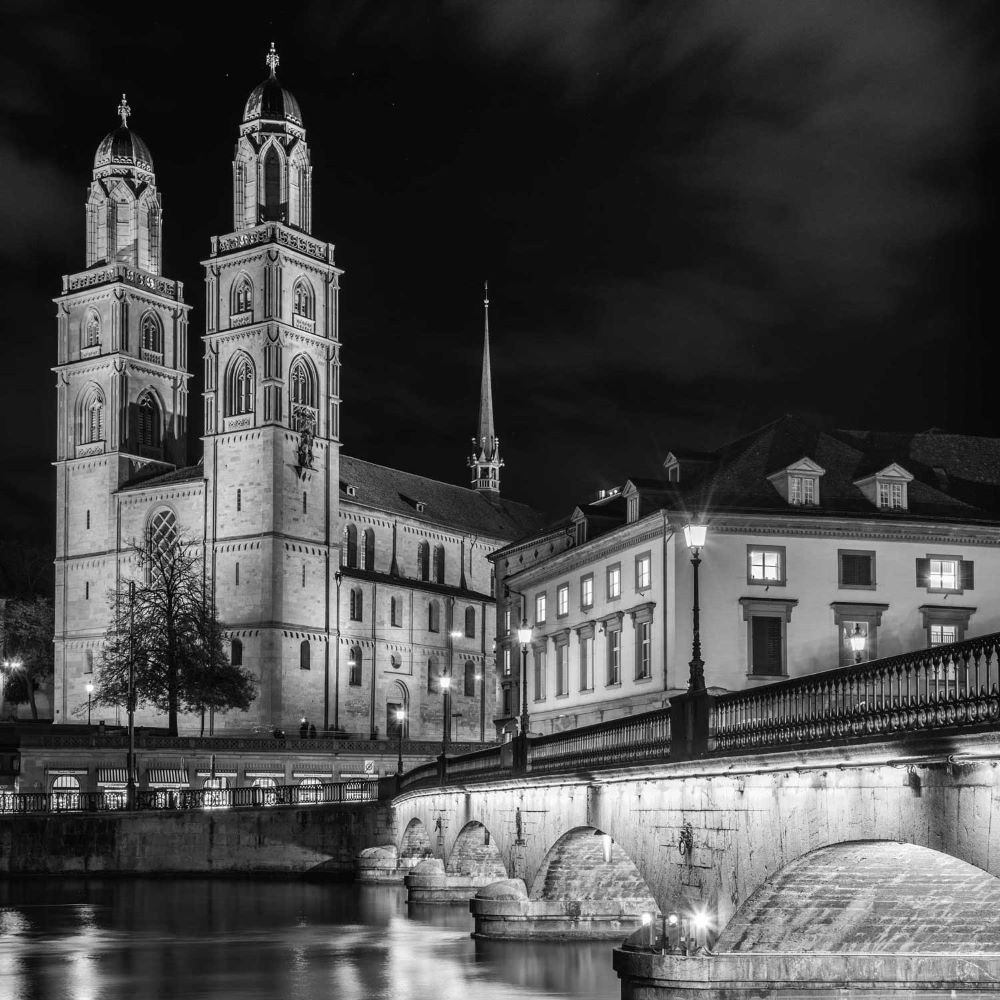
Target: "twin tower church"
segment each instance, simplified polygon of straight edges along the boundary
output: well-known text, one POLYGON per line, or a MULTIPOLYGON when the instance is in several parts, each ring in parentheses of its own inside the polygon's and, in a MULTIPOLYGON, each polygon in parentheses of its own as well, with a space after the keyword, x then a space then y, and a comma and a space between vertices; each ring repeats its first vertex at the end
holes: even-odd
MULTIPOLYGON (((539 526, 536 512, 500 497, 501 459, 493 422, 487 325, 485 335, 479 428, 470 460, 471 489, 351 458, 341 452, 340 280, 333 246, 312 236, 312 168, 300 106, 275 75, 279 61, 272 44, 268 75, 246 101, 233 158, 233 232, 213 238, 205 267, 203 455, 188 453, 188 310, 181 284, 164 275, 161 205, 150 148, 131 128, 124 96, 118 111, 122 122, 99 143, 86 205, 86 269, 64 278, 58 305, 58 405, 54 721, 81 722, 109 617, 108 592, 136 571, 131 545, 163 546, 179 538, 200 546, 221 619, 228 625, 232 658, 257 676, 260 692, 250 711, 216 718, 216 731, 270 725, 297 732, 300 720, 365 736, 397 734, 397 707, 405 710, 408 737, 438 739, 443 733, 442 677, 450 677, 451 738, 475 741, 493 735, 495 602, 489 553, 539 526)), ((181 718, 181 729, 195 730, 201 721, 181 718)), ((161 720, 139 714, 143 725, 161 720)))

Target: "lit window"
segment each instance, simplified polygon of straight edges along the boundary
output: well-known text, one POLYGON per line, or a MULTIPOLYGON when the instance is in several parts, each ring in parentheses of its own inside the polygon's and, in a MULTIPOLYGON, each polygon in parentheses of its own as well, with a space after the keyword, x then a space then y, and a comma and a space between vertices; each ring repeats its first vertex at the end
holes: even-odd
POLYGON ((536 624, 543 624, 546 620, 547 608, 546 600, 547 596, 545 592, 536 596, 536 601, 535 618, 536 624))
POLYGON ((504 610, 503 629, 503 634, 509 635, 511 631, 511 611, 509 607, 504 610))
POLYGON ((594 603, 594 583, 593 574, 582 577, 581 582, 581 604, 582 608, 587 609, 592 607, 594 603))
POLYGON ((510 649, 503 649, 502 666, 502 670, 503 676, 511 676, 511 653, 510 649))
POLYGON ((557 592, 557 616, 563 616, 568 614, 568 593, 569 589, 568 584, 563 584, 558 587, 557 592))
POLYGON ((930 645, 934 646, 957 642, 958 640, 958 630, 956 625, 930 625, 930 645))
POLYGON ((348 682, 349 686, 361 686, 362 680, 362 653, 360 648, 355 646, 351 648, 350 653, 348 682))
POLYGON ((609 600, 621 597, 621 572, 620 563, 607 568, 607 597, 609 600))
POLYGON ((648 679, 651 675, 651 622, 645 621, 638 625, 636 660, 636 679, 648 679))
POLYGON ((644 554, 636 557, 636 590, 641 591, 648 589, 651 585, 651 558, 649 554, 644 554))
POLYGON ((878 507, 885 509, 906 509, 905 492, 905 484, 897 482, 878 481, 878 507))
POLYGON ((928 584, 931 589, 948 590, 958 590, 958 560, 937 559, 931 558, 929 562, 928 584))
POLYGON ((621 650, 621 630, 615 629, 607 632, 607 684, 611 686, 620 684, 621 650))
POLYGON ((748 583, 784 584, 784 547, 773 547, 767 548, 750 546, 748 550, 748 583))

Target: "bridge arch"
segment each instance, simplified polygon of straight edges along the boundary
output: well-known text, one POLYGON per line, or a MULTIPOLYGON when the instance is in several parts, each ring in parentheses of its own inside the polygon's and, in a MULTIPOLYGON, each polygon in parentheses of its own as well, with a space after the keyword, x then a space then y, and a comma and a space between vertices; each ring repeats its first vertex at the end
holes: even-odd
POLYGON ((655 912, 659 909, 650 889, 634 862, 609 834, 592 826, 578 826, 564 833, 546 853, 529 889, 529 898, 537 900, 620 900, 631 907, 655 912))
POLYGON ((497 845, 486 826, 477 821, 469 821, 459 832, 449 854, 445 868, 446 874, 477 877, 482 876, 490 876, 497 880, 507 879, 508 873, 497 845))
POLYGON ((978 954, 995 951, 1000 934, 1000 878, 944 852, 902 841, 866 840, 837 843, 813 850, 787 863, 750 895, 722 931, 714 948, 718 952, 840 953, 925 953, 978 954))
POLYGON ((430 838, 424 824, 420 818, 412 817, 403 832, 400 842, 398 854, 400 865, 406 867, 411 867, 420 861, 433 856, 430 838))

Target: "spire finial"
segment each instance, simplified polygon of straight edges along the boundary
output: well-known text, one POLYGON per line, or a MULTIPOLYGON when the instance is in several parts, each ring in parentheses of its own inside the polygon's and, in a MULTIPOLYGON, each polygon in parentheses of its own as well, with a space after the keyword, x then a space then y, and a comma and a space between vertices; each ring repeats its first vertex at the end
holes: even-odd
POLYGON ((121 100, 117 110, 118 115, 120 116, 123 127, 127 127, 127 121, 132 112, 130 107, 127 102, 125 93, 123 92, 121 100))
POLYGON ((270 47, 270 50, 266 58, 266 63, 269 68, 272 77, 276 75, 276 71, 280 60, 275 48, 275 44, 272 40, 270 47))

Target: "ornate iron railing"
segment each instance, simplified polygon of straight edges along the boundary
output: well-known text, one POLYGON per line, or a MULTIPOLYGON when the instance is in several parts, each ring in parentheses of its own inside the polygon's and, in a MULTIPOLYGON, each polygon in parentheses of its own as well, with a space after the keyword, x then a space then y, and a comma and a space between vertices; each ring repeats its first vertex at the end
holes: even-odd
POLYGON ((770 684, 752 691, 734 692, 717 697, 713 710, 714 750, 718 752, 819 742, 851 737, 877 736, 998 722, 1000 715, 1000 635, 998 633, 770 684))
POLYGON ((650 712, 628 716, 588 726, 535 738, 529 742, 528 757, 528 769, 534 773, 613 767, 668 759, 670 752, 670 709, 659 709, 650 712))
MULTIPOLYGON (((259 787, 139 790, 136 794, 136 808, 141 811, 182 811, 228 809, 257 809, 275 806, 297 806, 376 801, 378 797, 378 781, 356 779, 340 782, 259 787)), ((9 793, 0 791, 0 815, 35 813, 85 813, 123 811, 128 807, 124 788, 97 792, 9 793)))

